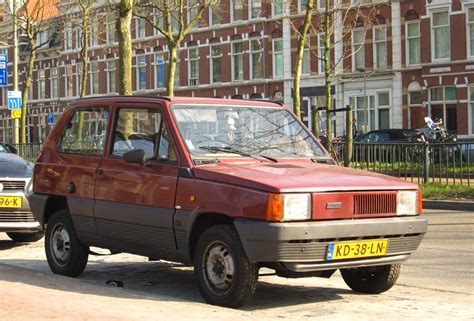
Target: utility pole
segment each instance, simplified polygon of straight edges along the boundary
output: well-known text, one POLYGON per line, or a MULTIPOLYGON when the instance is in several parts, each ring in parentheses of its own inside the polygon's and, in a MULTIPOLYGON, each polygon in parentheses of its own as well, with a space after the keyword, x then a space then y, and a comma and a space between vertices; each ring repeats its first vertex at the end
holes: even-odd
MULTIPOLYGON (((16 6, 16 0, 12 0, 12 4, 11 9, 12 7, 13 30, 13 90, 18 92, 18 29, 17 25, 16 6)), ((14 144, 18 145, 20 141, 19 138, 19 119, 16 118, 12 120, 14 121, 13 130, 14 144)))

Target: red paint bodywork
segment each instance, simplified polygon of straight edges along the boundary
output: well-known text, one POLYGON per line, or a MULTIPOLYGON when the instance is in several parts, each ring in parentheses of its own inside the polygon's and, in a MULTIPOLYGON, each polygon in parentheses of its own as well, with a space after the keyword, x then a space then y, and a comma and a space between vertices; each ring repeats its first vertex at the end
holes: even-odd
POLYGON ((197 213, 218 213, 233 217, 242 217, 254 219, 265 219, 268 197, 268 193, 313 193, 313 219, 328 219, 347 218, 352 216, 349 199, 354 191, 378 191, 417 190, 418 186, 395 178, 368 172, 355 170, 333 165, 315 163, 309 159, 281 159, 277 164, 265 159, 259 160, 242 157, 219 159, 219 163, 203 165, 194 165, 181 139, 176 125, 171 114, 170 106, 175 103, 196 104, 208 104, 276 107, 274 103, 265 102, 196 98, 180 98, 162 99, 154 97, 110 97, 79 100, 74 103, 74 107, 67 110, 56 125, 43 146, 35 167, 34 192, 52 195, 68 195, 66 187, 73 180, 76 186, 75 197, 110 201, 180 209, 197 213), (142 165, 125 163, 122 159, 109 155, 111 147, 111 132, 116 121, 116 112, 119 107, 155 107, 161 110, 177 152, 178 160, 176 164, 153 164, 149 169, 142 165), (92 107, 108 107, 110 114, 105 148, 102 157, 61 154, 56 152, 57 145, 65 127, 76 108, 89 108, 92 107), (345 206, 338 210, 328 210, 320 205, 335 201, 342 202, 345 206), (178 177, 178 170, 183 167, 192 169, 193 178, 178 177))

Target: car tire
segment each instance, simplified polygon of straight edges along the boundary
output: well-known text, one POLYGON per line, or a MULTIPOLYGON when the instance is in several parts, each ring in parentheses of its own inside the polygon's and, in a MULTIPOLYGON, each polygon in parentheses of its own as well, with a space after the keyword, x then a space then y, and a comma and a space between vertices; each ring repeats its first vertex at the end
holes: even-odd
POLYGON ((7 233, 8 237, 15 242, 21 243, 34 242, 38 241, 43 238, 44 234, 44 232, 40 231, 42 232, 30 233, 17 233, 15 232, 7 233))
POLYGON ((378 294, 387 291, 394 286, 399 276, 401 265, 399 264, 395 264, 391 265, 379 266, 373 267, 369 267, 350 269, 341 269, 340 272, 346 284, 354 291, 367 294, 378 294))
POLYGON ((73 277, 79 276, 84 270, 87 264, 89 252, 89 247, 81 243, 75 231, 72 221, 68 212, 66 211, 58 211, 48 221, 45 237, 45 249, 48 263, 53 273, 73 277))
POLYGON ((210 228, 203 233, 198 242, 194 258, 194 268, 198 283, 199 290, 205 301, 211 304, 232 308, 236 308, 242 306, 251 298, 255 291, 258 280, 258 266, 250 262, 247 257, 239 237, 233 226, 227 225, 218 225, 210 228))

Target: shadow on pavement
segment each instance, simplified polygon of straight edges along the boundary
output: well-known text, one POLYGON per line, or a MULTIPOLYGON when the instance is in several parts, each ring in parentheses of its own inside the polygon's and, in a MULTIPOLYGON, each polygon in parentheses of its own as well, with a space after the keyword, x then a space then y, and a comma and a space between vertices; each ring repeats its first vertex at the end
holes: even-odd
POLYGON ((5 250, 7 250, 20 247, 29 245, 31 243, 22 243, 16 242, 9 240, 0 240, 0 251, 5 250))
MULTIPOLYGON (((35 286, 49 288, 56 290, 86 294, 93 294, 111 297, 118 297, 166 301, 189 302, 205 303, 198 291, 197 284, 192 267, 185 267, 179 264, 163 262, 120 262, 108 263, 97 261, 91 261, 82 275, 75 279, 52 274, 47 267, 47 263, 36 260, 0 260, 0 269, 16 268, 15 275, 0 273, 0 280, 11 282, 19 282, 35 286), (116 284, 123 284, 123 288, 117 288, 106 284, 109 280, 116 284), (33 275, 28 276, 33 271, 33 275)), ((266 276, 261 278, 254 296, 241 310, 250 311, 286 307, 317 302, 324 302, 342 299, 341 295, 352 292, 346 289, 312 286, 292 285, 282 284, 284 279, 266 276)))

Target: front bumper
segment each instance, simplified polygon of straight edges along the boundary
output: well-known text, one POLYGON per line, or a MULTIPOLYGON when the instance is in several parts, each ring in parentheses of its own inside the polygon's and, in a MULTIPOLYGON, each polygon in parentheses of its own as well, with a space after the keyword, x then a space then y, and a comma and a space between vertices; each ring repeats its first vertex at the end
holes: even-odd
POLYGON ((22 197, 22 208, 0 208, 0 232, 35 232, 43 230, 40 225, 36 220, 31 212, 28 200, 25 195, 24 191, 11 191, 7 192, 5 191, 1 193, 1 196, 9 196, 22 197))
POLYGON ((392 264, 405 261, 411 253, 417 249, 427 229, 427 219, 421 216, 414 217, 400 217, 312 222, 271 223, 258 221, 240 220, 234 222, 249 260, 255 263, 279 263, 289 270, 296 272, 306 272, 366 266, 392 264), (336 261, 331 261, 326 259, 327 248, 330 243, 343 241, 366 240, 375 240, 377 239, 388 239, 388 247, 386 255, 382 257, 366 258, 336 261))

